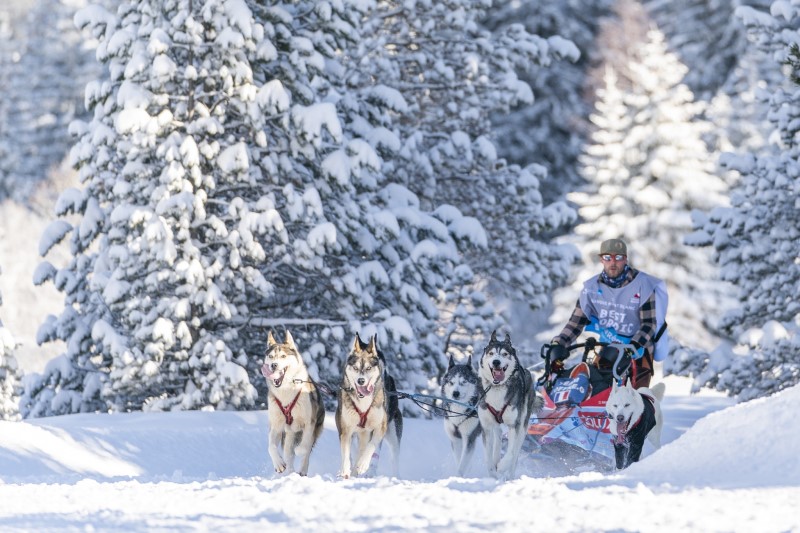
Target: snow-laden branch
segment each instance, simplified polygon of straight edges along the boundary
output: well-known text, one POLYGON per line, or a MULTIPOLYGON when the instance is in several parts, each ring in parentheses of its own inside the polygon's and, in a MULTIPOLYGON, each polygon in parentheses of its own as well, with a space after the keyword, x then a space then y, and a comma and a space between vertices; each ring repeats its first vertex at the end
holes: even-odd
POLYGON ((274 318, 252 317, 247 320, 247 324, 259 327, 268 327, 292 325, 293 326, 328 326, 332 327, 339 326, 346 326, 350 322, 339 320, 329 320, 313 318, 274 318))

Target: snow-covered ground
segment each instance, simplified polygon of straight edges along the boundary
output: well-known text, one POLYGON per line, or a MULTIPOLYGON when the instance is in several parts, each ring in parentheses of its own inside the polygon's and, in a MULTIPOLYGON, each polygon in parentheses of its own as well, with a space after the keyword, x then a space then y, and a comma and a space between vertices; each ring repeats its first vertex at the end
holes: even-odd
POLYGON ((739 405, 712 394, 688 396, 688 381, 672 377, 666 379, 664 447, 657 451, 646 448, 642 461, 621 473, 606 475, 591 472, 567 477, 541 477, 534 473, 503 483, 486 476, 478 453, 468 478, 457 478, 441 420, 406 419, 399 479, 385 477, 387 450, 381 460, 378 478, 338 480, 339 450, 332 414, 328 415, 324 432, 313 453, 309 477, 273 475, 266 449, 267 418, 264 412, 195 412, 113 415, 76 415, 14 423, 0 422, 0 531, 457 531, 630 531, 767 532, 800 531, 800 463, 796 456, 800 424, 793 411, 800 401, 800 386, 773 397, 739 405))

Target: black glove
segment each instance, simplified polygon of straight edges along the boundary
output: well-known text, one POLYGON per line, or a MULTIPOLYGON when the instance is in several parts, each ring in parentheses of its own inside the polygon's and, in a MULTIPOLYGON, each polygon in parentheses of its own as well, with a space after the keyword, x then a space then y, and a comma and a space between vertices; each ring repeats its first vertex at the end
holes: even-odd
POLYGON ((548 354, 551 361, 559 361, 563 360, 567 358, 569 354, 566 348, 559 344, 554 343, 550 345, 548 354))
POLYGON ((612 346, 603 346, 600 350, 598 354, 600 358, 605 361, 610 365, 615 362, 619 352, 617 348, 612 346))
POLYGON ((635 349, 625 348, 625 354, 633 359, 637 359, 643 357, 644 351, 641 345, 637 342, 631 341, 631 345, 635 349))
POLYGON ((617 374, 621 376, 630 369, 632 357, 629 349, 626 349, 622 357, 618 363, 616 370, 617 374))

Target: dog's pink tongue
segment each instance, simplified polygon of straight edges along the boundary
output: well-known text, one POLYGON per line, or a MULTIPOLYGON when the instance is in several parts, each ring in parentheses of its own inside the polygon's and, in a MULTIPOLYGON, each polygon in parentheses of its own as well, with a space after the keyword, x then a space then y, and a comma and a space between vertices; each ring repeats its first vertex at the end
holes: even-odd
POLYGON ((270 379, 273 374, 269 369, 269 365, 265 364, 261 367, 261 372, 264 377, 270 379))
POLYGON ((503 380, 505 372, 501 369, 492 369, 492 373, 493 379, 496 383, 498 383, 503 380))
POLYGON ((619 422, 617 428, 617 434, 613 442, 616 444, 623 444, 626 438, 628 430, 628 422, 619 422))
POLYGON ((374 390, 374 384, 370 384, 372 385, 364 386, 356 386, 357 393, 361 396, 366 397, 364 396, 369 396, 374 390))

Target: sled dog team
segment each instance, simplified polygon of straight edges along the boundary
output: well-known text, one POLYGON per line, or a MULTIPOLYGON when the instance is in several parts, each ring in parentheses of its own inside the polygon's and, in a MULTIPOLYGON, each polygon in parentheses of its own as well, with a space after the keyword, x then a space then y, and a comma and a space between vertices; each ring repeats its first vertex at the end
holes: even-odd
MULTIPOLYGON (((494 331, 480 358, 477 372, 472 368, 471 356, 465 364, 455 364, 452 355, 441 385, 442 409, 445 413, 445 431, 450 440, 459 475, 463 476, 471 458, 478 435, 482 436, 486 465, 490 473, 498 479, 513 479, 531 414, 539 412, 544 404, 542 397, 536 394, 531 372, 520 363, 508 334, 500 341, 494 331), (507 430, 507 450, 502 454, 503 427, 507 430)), ((341 447, 341 464, 338 477, 362 476, 369 471, 381 443, 385 440, 391 450, 393 475, 397 477, 403 422, 394 379, 387 371, 385 357, 378 347, 376 335, 364 342, 357 333, 347 356, 337 394, 335 421, 341 447), (353 459, 352 446, 354 438, 357 442, 356 453, 353 459)), ((268 383, 269 454, 276 473, 294 472, 296 456, 300 464, 296 471, 301 475, 307 475, 310 454, 322 431, 325 413, 319 388, 313 381, 292 336, 287 330, 284 342, 279 344, 269 332, 264 363, 261 370, 268 383)), ((618 469, 638 460, 646 436, 656 448, 660 445, 661 417, 660 403, 664 393, 663 383, 650 391, 614 384, 607 405, 610 429, 613 436, 618 469)))
MULTIPOLYGON (((386 439, 392 451, 394 475, 397 475, 400 442, 403 423, 393 378, 385 370, 385 360, 374 335, 367 344, 357 334, 346 360, 338 394, 338 402, 335 419, 340 441, 342 458, 339 476, 345 478, 366 473, 381 442, 386 439), (358 442, 355 463, 352 464, 351 447, 354 436, 358 442)), ((297 455, 300 462, 299 474, 307 475, 310 453, 322 431, 325 413, 319 388, 313 381, 292 336, 287 330, 284 342, 278 343, 270 331, 268 335, 265 359, 261 371, 268 383, 269 454, 276 472, 294 471, 294 460, 297 455)))

